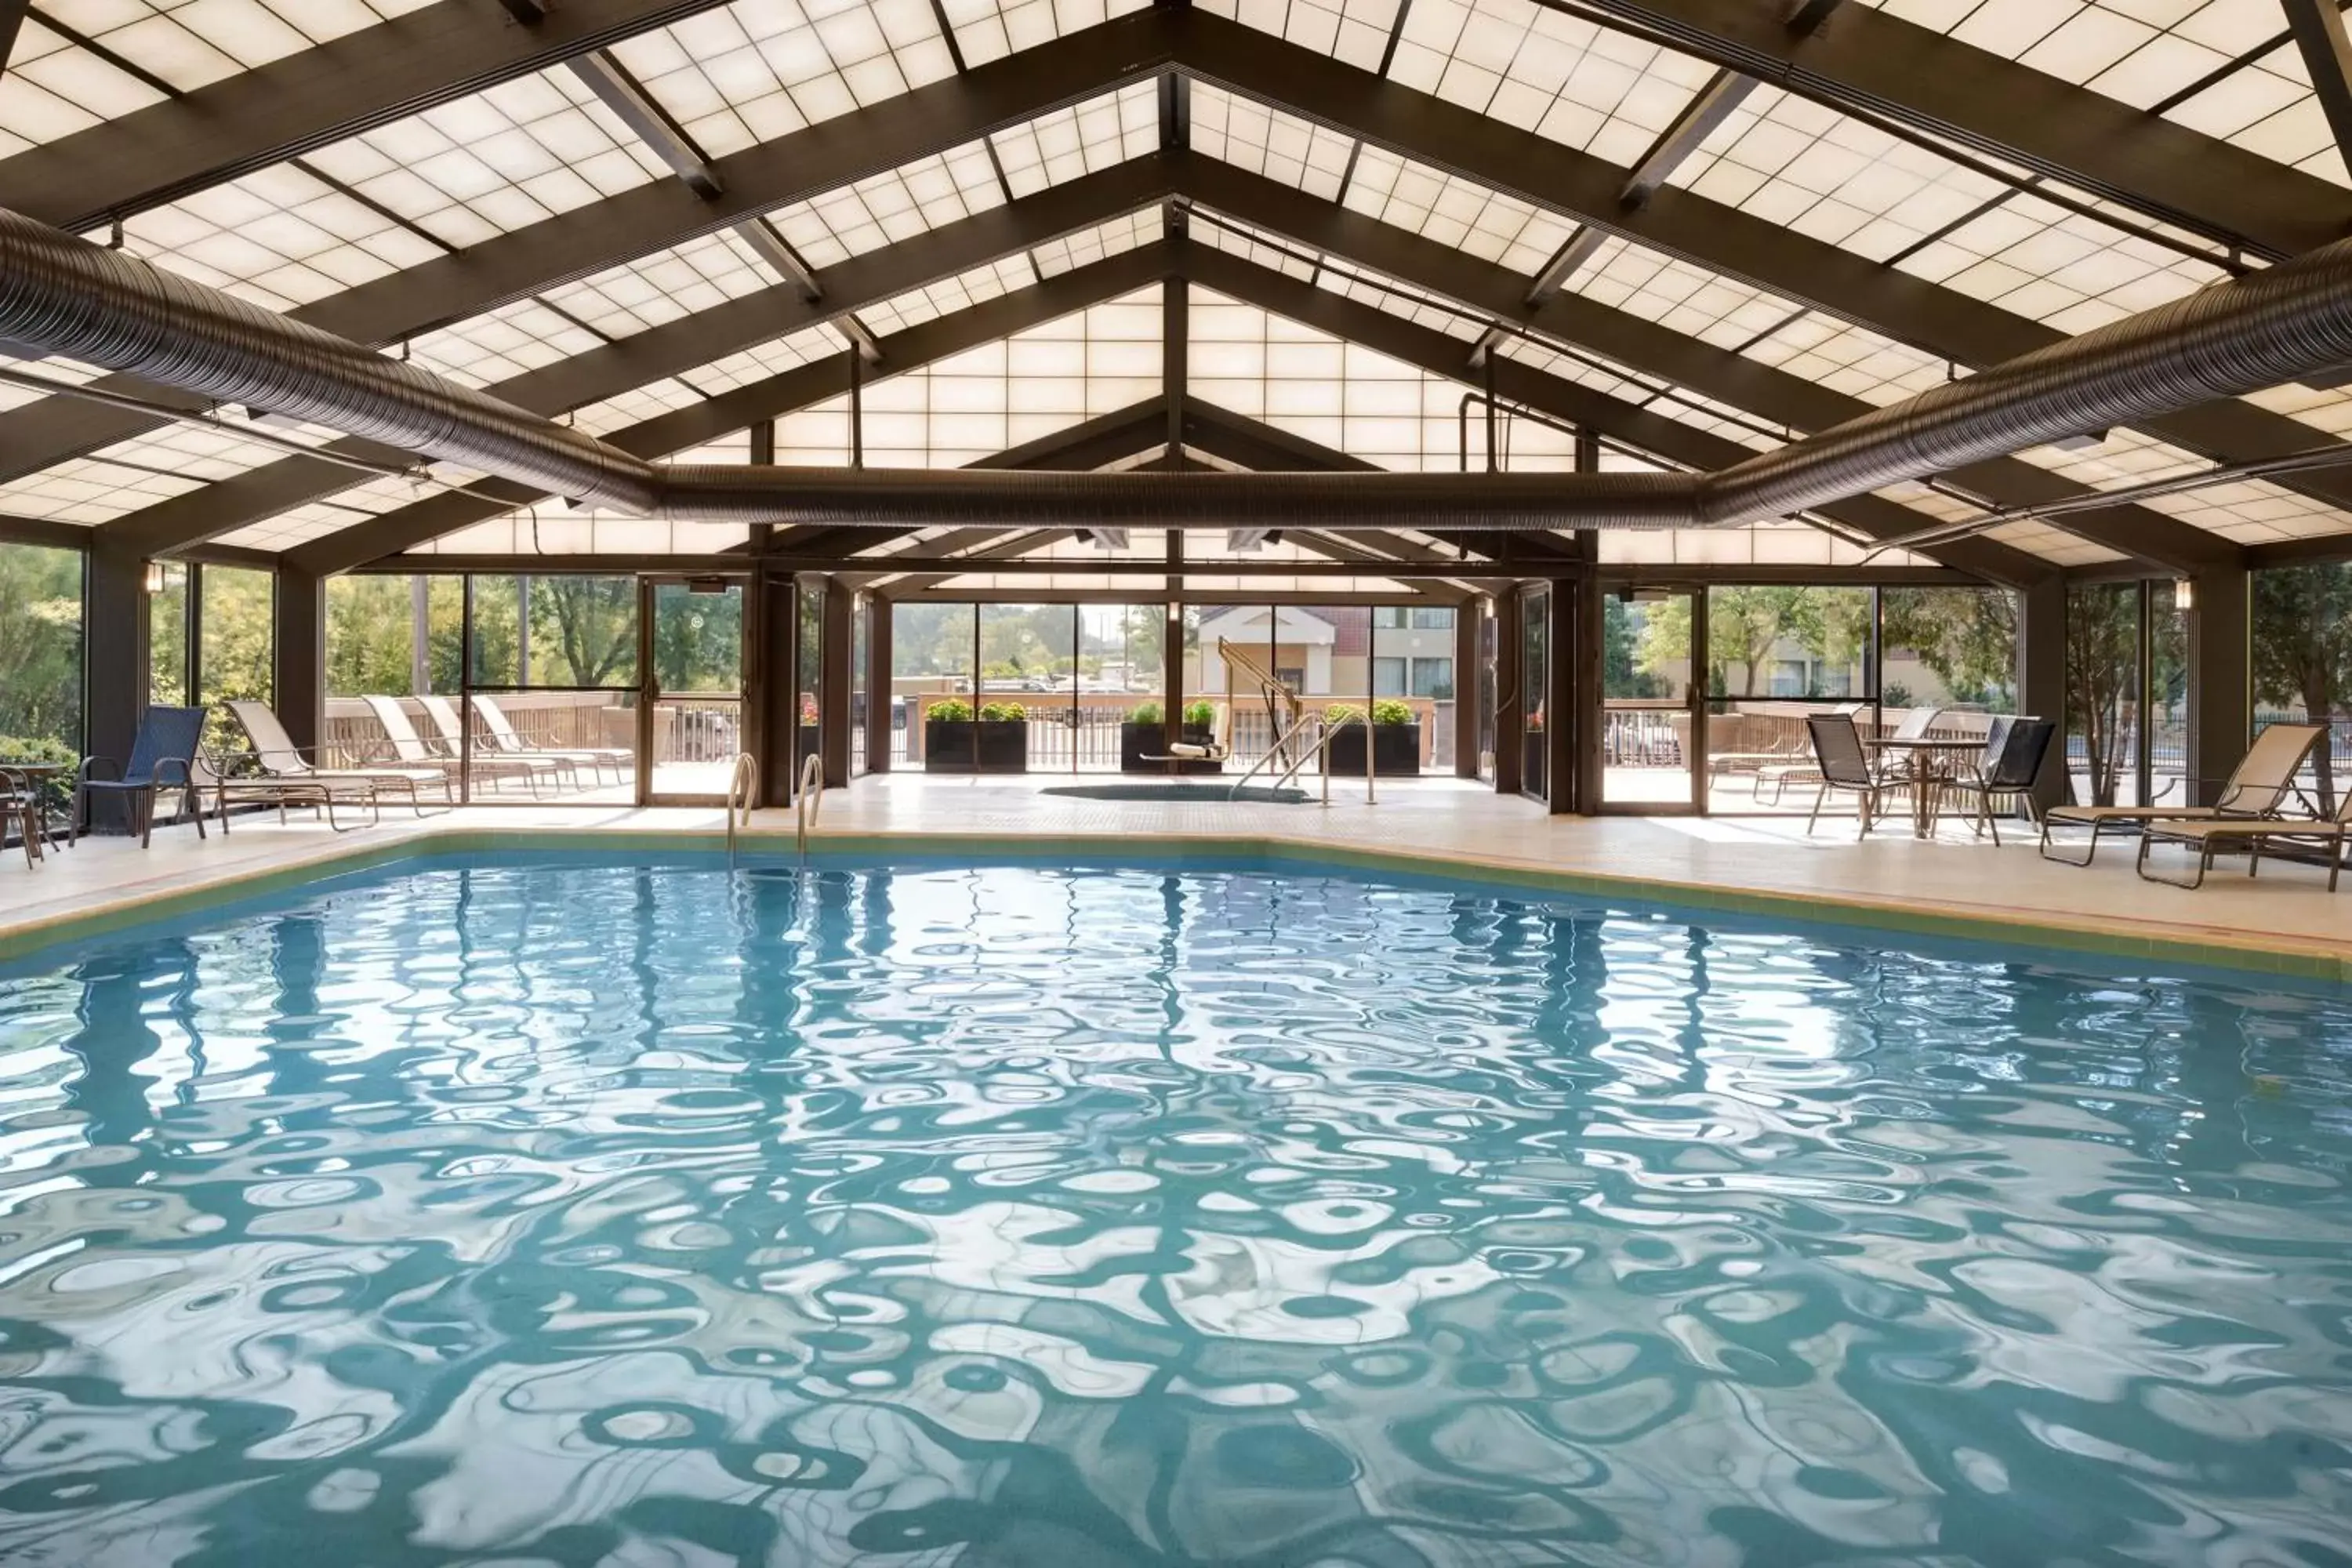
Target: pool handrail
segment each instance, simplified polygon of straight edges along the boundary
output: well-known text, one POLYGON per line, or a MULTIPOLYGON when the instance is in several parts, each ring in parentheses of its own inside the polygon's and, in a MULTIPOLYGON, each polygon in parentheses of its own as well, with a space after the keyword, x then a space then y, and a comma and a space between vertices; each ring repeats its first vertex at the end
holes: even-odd
POLYGON ((757 797, 758 766, 756 758, 749 752, 740 752, 733 761, 725 805, 726 817, 726 845, 731 861, 735 849, 740 811, 741 824, 748 826, 751 811, 757 797))
POLYGON ((824 774, 822 755, 814 752, 803 759, 794 805, 796 818, 796 847, 801 858, 805 858, 810 829, 817 816, 824 788, 824 774))

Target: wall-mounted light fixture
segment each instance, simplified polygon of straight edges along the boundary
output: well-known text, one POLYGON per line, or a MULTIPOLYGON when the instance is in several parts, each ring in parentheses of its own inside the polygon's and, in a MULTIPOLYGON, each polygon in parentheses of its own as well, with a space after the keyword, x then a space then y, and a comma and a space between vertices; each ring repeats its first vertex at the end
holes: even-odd
POLYGON ((2195 606, 2194 584, 2192 579, 2177 579, 2173 585, 2174 605, 2176 609, 2185 612, 2193 610, 2195 606))
POLYGON ((162 562, 151 561, 145 564, 143 582, 144 592, 150 595, 161 595, 165 589, 165 570, 162 562))

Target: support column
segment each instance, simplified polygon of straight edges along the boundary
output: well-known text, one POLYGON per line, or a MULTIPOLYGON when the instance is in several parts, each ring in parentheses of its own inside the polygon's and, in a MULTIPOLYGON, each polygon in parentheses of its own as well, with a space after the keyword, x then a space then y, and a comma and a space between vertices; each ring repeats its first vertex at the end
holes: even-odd
MULTIPOLYGON (((1180 528, 1170 528, 1166 534, 1167 575, 1164 580, 1166 597, 1160 607, 1162 648, 1163 722, 1162 754, 1173 754, 1172 748, 1182 741, 1181 710, 1190 694, 1183 689, 1182 626, 1180 594, 1183 556, 1183 533, 1180 528)), ((1229 689, 1223 695, 1231 711, 1230 707, 1235 696, 1229 689)))
POLYGON ((145 562, 137 553, 106 543, 103 531, 94 530, 87 555, 87 604, 85 627, 85 748, 89 754, 127 761, 147 698, 149 609, 144 584, 145 562))
POLYGON ((1598 574, 1589 569, 1577 578, 1557 584, 1550 596, 1549 657, 1546 664, 1547 689, 1543 699, 1546 711, 1547 776, 1549 783, 1549 815, 1592 814, 1600 802, 1600 749, 1594 725, 1599 710, 1599 648, 1596 629, 1600 616, 1598 574))
POLYGON ((2252 709, 2250 662, 2250 574, 2242 565, 2217 565, 2205 568, 2193 578, 2194 604, 2188 613, 2188 702, 2190 800, 2197 805, 2212 805, 2224 782, 2240 764, 2251 742, 2252 709))
POLYGON ((292 742, 305 750, 318 746, 323 731, 325 579, 280 562, 275 585, 273 616, 274 707, 292 742))
POLYGON ((822 604, 820 635, 820 744, 827 787, 846 786, 851 772, 853 594, 837 580, 826 580, 822 604))
POLYGON ((756 599, 747 705, 754 724, 752 749, 759 767, 761 804, 770 807, 790 805, 796 785, 795 746, 798 726, 797 687, 797 582, 793 574, 760 569, 751 582, 756 599))
POLYGON ((2064 579, 2054 574, 2021 591, 2017 644, 2019 706, 2021 712, 2058 722, 2060 731, 2046 754, 2032 794, 2037 805, 2044 808, 2064 802, 2067 794, 2065 639, 2066 594, 2064 579))
POLYGON ((891 770, 893 741, 892 631, 893 618, 889 601, 874 595, 867 599, 868 631, 867 656, 866 772, 886 773, 891 770))
POLYGON ((1458 779, 1477 778, 1479 704, 1479 635, 1484 624, 1485 599, 1475 596, 1456 608, 1454 647, 1454 773, 1458 779))
POLYGON ((1496 793, 1501 795, 1517 795, 1524 788, 1524 721, 1526 704, 1523 689, 1523 595, 1516 587, 1505 590, 1496 600, 1496 793))

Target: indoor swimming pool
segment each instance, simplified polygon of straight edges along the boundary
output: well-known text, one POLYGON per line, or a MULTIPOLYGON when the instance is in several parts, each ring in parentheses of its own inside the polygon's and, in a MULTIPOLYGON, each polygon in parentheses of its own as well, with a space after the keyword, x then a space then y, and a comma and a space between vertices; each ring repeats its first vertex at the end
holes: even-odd
POLYGON ((2338 990, 1925 941, 1881 952, 1873 934, 1275 865, 764 868, 554 858, 425 862, 87 942, 0 973, 0 1562, 96 1568, 432 1565, 1417 1568, 1550 1564, 2352 1564, 2352 997, 2338 990))

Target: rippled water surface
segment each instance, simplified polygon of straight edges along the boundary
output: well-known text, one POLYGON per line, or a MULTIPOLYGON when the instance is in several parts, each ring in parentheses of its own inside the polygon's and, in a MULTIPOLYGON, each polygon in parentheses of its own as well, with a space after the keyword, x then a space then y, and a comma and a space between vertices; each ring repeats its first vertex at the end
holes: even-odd
POLYGON ((1169 1565, 2352 1563, 2352 1000, 2212 981, 2111 979, 2048 963, 1873 952, 1847 935, 1791 935, 1300 873, 976 870, 781 873, 542 864, 429 871, 342 887, 191 933, 128 936, 0 987, 0 1563, 243 1568, 1169 1565))

